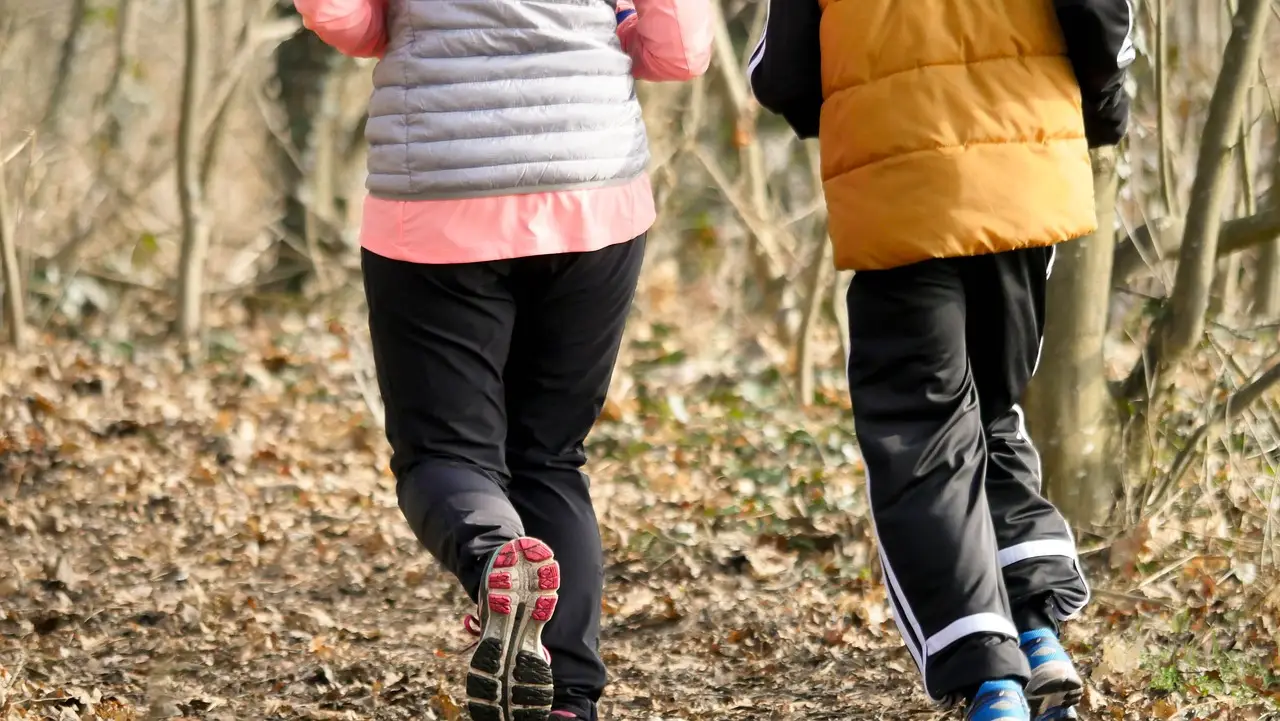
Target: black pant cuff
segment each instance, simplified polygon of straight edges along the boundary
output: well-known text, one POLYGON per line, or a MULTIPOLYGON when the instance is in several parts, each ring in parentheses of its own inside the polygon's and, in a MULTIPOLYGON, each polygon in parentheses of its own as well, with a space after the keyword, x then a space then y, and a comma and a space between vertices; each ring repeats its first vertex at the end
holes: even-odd
POLYGON ((1050 629, 1057 635, 1060 631, 1059 624, 1056 618, 1050 613, 1048 596, 1044 596, 1022 603, 1013 603, 1012 620, 1020 633, 1041 629, 1050 629))
POLYGON ((1015 639, 991 634, 977 634, 964 638, 929 658, 927 664, 927 683, 929 695, 937 700, 957 695, 969 698, 983 682, 1000 679, 1013 679, 1024 685, 1029 681, 1030 673, 1028 662, 1015 639))

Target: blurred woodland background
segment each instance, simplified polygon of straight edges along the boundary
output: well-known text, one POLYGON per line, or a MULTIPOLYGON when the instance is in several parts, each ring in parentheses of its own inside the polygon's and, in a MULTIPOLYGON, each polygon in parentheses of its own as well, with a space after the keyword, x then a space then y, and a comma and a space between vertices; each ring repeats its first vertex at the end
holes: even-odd
MULTIPOLYGON (((460 597, 417 552, 395 509, 364 322, 357 249, 364 176, 363 124, 372 63, 340 57, 302 29, 291 2, 274 0, 0 0, 0 233, 5 341, 0 380, 0 536, 12 557, 0 552, 0 718, 258 717, 283 718, 456 717, 455 690, 413 636, 381 638, 395 628, 425 628, 410 609, 460 597), (299 621, 294 601, 321 609, 299 621)), ((716 0, 715 61, 705 77, 685 85, 642 85, 660 214, 611 399, 592 443, 617 606, 608 609, 616 683, 614 715, 626 718, 791 718, 819 707, 861 718, 927 717, 877 588, 843 377, 845 275, 831 272, 816 150, 754 104, 743 69, 766 16, 760 0, 716 0), (691 660, 655 669, 643 650, 656 637, 681 647, 691 660), (786 689, 776 670, 821 668, 809 690, 786 689), (788 588, 788 607, 741 608, 768 589, 788 588), (729 665, 723 693, 702 689, 710 663, 729 665)), ((1042 452, 1047 493, 1070 514, 1097 587, 1096 607, 1073 642, 1094 674, 1089 705, 1107 718, 1261 718, 1280 696, 1274 628, 1280 624, 1276 483, 1280 436, 1280 3, 1270 0, 1136 0, 1133 124, 1125 144, 1094 155, 1100 232, 1060 248, 1051 283, 1048 331, 1038 377, 1025 402, 1028 425, 1042 452)))

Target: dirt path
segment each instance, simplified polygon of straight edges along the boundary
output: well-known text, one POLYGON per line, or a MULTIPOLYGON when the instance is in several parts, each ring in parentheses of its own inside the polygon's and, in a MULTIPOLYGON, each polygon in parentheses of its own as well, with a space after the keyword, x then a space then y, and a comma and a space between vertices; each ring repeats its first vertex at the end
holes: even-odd
MULTIPOLYGON (((7 367, 0 411, 0 653, 0 719, 457 719, 465 597, 419 550, 397 509, 381 438, 339 337, 324 334, 286 348, 266 344, 187 374, 167 357, 103 358, 75 345, 7 367)), ((718 387, 702 389, 710 400, 603 423, 593 442, 594 474, 609 560, 604 651, 614 679, 604 710, 609 719, 941 719, 925 702, 870 570, 871 545, 861 510, 857 458, 838 409, 760 419, 744 412, 745 399, 718 387)), ((1125 697, 1111 684, 1092 694, 1097 719, 1151 718, 1152 694, 1125 697)), ((1106 646, 1088 635, 1109 621, 1099 616, 1072 638, 1087 668, 1100 663, 1106 646)))

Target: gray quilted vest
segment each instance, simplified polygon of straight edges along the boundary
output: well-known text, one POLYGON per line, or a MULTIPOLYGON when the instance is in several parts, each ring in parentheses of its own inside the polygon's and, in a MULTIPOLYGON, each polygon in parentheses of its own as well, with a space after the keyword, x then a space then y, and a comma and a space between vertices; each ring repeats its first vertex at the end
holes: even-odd
POLYGON ((389 0, 388 7, 389 45, 384 59, 376 66, 366 134, 369 145, 367 189, 376 197, 401 200, 459 198, 580 188, 624 182, 643 173, 649 159, 647 139, 631 75, 631 61, 617 40, 613 0, 389 0))

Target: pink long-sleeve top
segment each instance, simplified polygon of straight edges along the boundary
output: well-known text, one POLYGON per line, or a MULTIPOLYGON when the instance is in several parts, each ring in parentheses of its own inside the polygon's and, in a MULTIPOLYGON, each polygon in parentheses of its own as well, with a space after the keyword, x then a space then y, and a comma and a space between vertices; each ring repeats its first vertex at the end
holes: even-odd
MULTIPOLYGON (((624 184, 583 189, 460 199, 400 201, 366 197, 361 230, 361 246, 383 257, 425 264, 469 263, 556 253, 593 251, 634 238, 649 230, 656 216, 650 179, 646 173, 624 184)), ((634 78, 652 81, 685 81, 701 75, 709 65, 713 32, 708 0, 617 0, 618 34, 622 47, 632 59, 634 78)), ((385 0, 294 0, 305 26, 338 51, 353 57, 381 57, 386 49, 385 0)))

